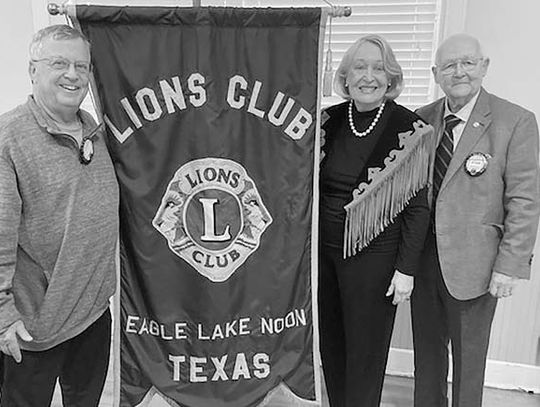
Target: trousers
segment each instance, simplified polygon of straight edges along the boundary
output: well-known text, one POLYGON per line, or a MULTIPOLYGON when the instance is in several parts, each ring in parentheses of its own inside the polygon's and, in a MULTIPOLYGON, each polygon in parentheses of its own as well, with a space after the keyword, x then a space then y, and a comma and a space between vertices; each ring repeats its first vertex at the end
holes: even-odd
POLYGON ((16 363, 12 357, 4 355, 3 378, 0 396, 0 407, 41 407, 50 406, 52 399, 57 379, 59 379, 64 407, 97 407, 99 402, 106 378, 110 353, 111 323, 111 315, 108 309, 104 314, 82 333, 48 350, 35 352, 23 350, 21 363, 16 363))
POLYGON ((435 234, 428 233, 420 268, 415 279, 415 286, 411 299, 415 370, 414 407, 448 407, 447 380, 449 363, 447 346, 451 343, 453 367, 452 394, 452 407, 481 407, 485 369, 491 327, 496 308, 497 300, 488 293, 473 299, 462 301, 450 296, 443 279, 438 258, 435 234))
POLYGON ((344 260, 342 250, 323 246, 320 251, 319 274, 319 308, 321 337, 320 342, 324 376, 331 407, 378 407, 380 403, 386 365, 395 316, 396 308, 392 303, 392 298, 385 295, 393 275, 397 246, 392 244, 387 250, 366 250, 344 260))

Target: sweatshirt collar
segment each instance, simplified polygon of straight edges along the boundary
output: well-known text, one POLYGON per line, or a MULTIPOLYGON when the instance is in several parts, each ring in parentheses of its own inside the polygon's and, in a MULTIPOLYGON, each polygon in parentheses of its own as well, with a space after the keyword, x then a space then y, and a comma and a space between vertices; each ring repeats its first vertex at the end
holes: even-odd
MULTIPOLYGON (((43 128, 52 135, 59 135, 64 134, 47 114, 36 102, 32 94, 28 96, 28 105, 30 110, 34 116, 39 126, 43 128)), ((82 125, 83 136, 87 136, 91 138, 99 137, 101 126, 101 124, 95 125, 93 121, 89 119, 89 114, 79 109, 77 113, 82 125)))

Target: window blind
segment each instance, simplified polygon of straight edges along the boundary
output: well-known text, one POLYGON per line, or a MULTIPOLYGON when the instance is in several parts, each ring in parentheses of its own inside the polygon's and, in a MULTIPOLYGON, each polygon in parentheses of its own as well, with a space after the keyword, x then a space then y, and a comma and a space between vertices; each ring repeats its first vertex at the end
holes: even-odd
MULTIPOLYGON (((332 65, 335 72, 346 50, 360 37, 367 34, 380 34, 390 43, 403 70, 405 86, 402 95, 396 100, 411 110, 430 102, 434 97, 434 85, 431 72, 434 51, 437 45, 441 8, 441 0, 330 0, 335 6, 351 6, 352 16, 332 19, 332 65)), ((323 7, 328 5, 322 0, 317 1, 299 0, 292 1, 278 0, 202 0, 202 6, 272 7, 323 7)), ((337 95, 323 98, 323 106, 337 103, 341 100, 337 95)), ((324 50, 328 47, 329 26, 327 26, 327 34, 324 50)))

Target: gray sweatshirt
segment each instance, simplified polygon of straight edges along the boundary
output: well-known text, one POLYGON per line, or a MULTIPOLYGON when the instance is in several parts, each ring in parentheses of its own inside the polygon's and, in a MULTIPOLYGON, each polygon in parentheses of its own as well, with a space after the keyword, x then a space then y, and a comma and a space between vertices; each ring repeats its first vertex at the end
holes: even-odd
POLYGON ((87 112, 79 111, 79 116, 83 124, 83 137, 93 133, 94 155, 88 166, 79 162, 79 148, 74 138, 60 133, 57 127, 30 96, 27 102, 0 117, 0 334, 17 320, 21 319, 35 340, 28 342, 20 342, 23 349, 37 351, 49 349, 81 333, 103 314, 108 306, 108 300, 115 290, 115 250, 118 228, 118 188, 111 161, 105 146, 104 135, 87 112))

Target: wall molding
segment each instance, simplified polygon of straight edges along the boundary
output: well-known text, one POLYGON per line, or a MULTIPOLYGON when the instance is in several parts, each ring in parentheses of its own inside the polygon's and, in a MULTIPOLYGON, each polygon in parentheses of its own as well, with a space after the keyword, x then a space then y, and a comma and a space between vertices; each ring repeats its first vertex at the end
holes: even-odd
MULTIPOLYGON (((508 390, 520 390, 540 394, 540 367, 536 366, 491 360, 487 361, 485 383, 486 387, 508 390)), ((391 348, 390 350, 386 372, 391 375, 413 377, 413 350, 391 348)), ((451 381, 451 370, 449 373, 449 381, 451 381)))

